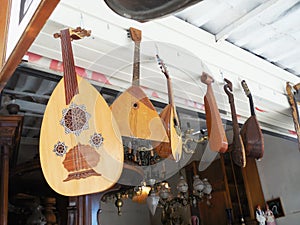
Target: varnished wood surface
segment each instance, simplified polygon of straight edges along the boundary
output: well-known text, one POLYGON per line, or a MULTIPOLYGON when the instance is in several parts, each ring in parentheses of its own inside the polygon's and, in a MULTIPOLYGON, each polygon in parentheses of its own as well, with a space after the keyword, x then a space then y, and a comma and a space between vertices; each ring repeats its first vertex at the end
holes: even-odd
POLYGON ((73 96, 71 104, 84 105, 93 118, 88 121, 88 129, 83 131, 79 136, 72 134, 66 134, 64 128, 60 123, 62 116, 62 111, 70 106, 65 104, 65 94, 63 77, 54 90, 47 105, 42 123, 40 139, 40 157, 42 169, 45 177, 51 188, 60 194, 68 196, 82 195, 102 191, 107 189, 117 182, 121 174, 123 167, 123 149, 121 137, 116 122, 113 117, 110 109, 103 98, 92 85, 81 77, 77 76, 79 87, 79 93, 84 93, 73 96), (79 143, 81 144, 90 145, 89 140, 94 133, 100 133, 103 138, 103 144, 98 148, 94 148, 95 152, 101 157, 97 165, 91 168, 102 176, 90 176, 86 178, 64 182, 68 175, 68 171, 64 167, 63 162, 66 156, 57 156, 54 151, 54 146, 58 141, 62 141, 68 148, 67 152, 73 147, 79 143))
POLYGON ((240 167, 245 167, 246 165, 246 155, 244 145, 241 137, 237 118, 234 100, 234 96, 232 92, 233 91, 232 84, 228 79, 223 79, 228 83, 224 85, 224 90, 228 97, 229 102, 231 110, 232 121, 233 125, 233 132, 232 151, 231 153, 233 161, 240 167))
POLYGON ((178 122, 178 118, 176 116, 176 112, 174 107, 172 104, 168 104, 163 110, 160 114, 160 117, 164 123, 164 126, 166 130, 169 140, 169 142, 161 142, 155 149, 159 156, 163 158, 170 158, 176 161, 179 161, 181 157, 182 153, 182 137, 176 130, 176 128, 174 122, 174 118, 176 117, 178 122))
POLYGON ((115 100, 111 106, 111 109, 119 127, 122 136, 132 137, 149 140, 161 142, 169 142, 168 137, 160 117, 149 99, 144 92, 139 86, 132 86, 124 92, 115 100))
MULTIPOLYGON (((229 153, 221 154, 221 158, 216 160, 204 171, 200 172, 200 179, 207 178, 211 184, 213 189, 212 196, 212 207, 207 206, 205 203, 201 205, 200 211, 203 224, 227 224, 227 217, 225 211, 226 207, 232 209, 234 224, 240 224, 239 219, 238 206, 232 174, 232 168, 229 163, 228 158, 225 159, 229 153), (216 220, 216 215, 220 215, 216 220)), ((257 204, 264 205, 265 201, 255 160, 254 158, 247 158, 247 164, 245 168, 241 168, 235 165, 234 164, 234 169, 240 171, 236 171, 236 179, 238 180, 237 184, 239 187, 244 186, 245 191, 239 193, 241 202, 241 204, 246 205, 248 215, 245 216, 246 224, 252 224, 255 220, 255 209, 257 204)))
POLYGON ((1 168, 0 175, 1 175, 0 182, 1 180, 0 187, 0 195, 1 199, 0 208, 0 224, 3 225, 7 225, 8 223, 8 219, 7 221, 8 215, 8 197, 9 177, 9 147, 8 145, 0 146, 0 160, 1 158, 0 164, 1 168))
POLYGON ((204 72, 201 77, 201 81, 207 85, 207 90, 206 94, 204 98, 205 107, 206 119, 206 125, 207 123, 209 145, 211 150, 223 153, 227 151, 228 145, 228 143, 222 123, 220 115, 215 98, 212 87, 213 78, 211 76, 204 72))
POLYGON ((176 110, 173 93, 172 84, 167 68, 163 61, 162 61, 157 54, 158 65, 159 64, 162 72, 167 80, 168 97, 169 103, 162 111, 160 114, 160 117, 164 123, 164 126, 168 136, 170 142, 161 142, 155 149, 159 156, 163 158, 170 158, 176 161, 180 160, 182 153, 182 133, 180 127, 180 122, 176 110))

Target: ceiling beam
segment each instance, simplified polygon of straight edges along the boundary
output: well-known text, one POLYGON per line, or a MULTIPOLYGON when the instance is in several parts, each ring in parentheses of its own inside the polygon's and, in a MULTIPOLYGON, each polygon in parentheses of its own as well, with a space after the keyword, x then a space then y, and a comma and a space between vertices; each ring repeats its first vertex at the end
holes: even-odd
POLYGON ((218 33, 215 36, 216 41, 218 41, 222 39, 226 39, 229 35, 237 29, 243 26, 248 21, 254 18, 265 10, 279 1, 280 0, 270 0, 261 4, 257 7, 252 10, 248 13, 241 17, 240 18, 229 25, 227 26, 218 33))

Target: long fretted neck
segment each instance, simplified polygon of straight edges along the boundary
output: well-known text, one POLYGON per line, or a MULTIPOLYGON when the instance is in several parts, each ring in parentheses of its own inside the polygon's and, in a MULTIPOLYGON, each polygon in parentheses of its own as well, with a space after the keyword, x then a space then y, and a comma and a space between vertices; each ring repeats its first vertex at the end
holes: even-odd
POLYGON ((234 99, 233 95, 228 95, 229 99, 229 103, 230 103, 232 118, 233 128, 233 130, 234 137, 237 141, 239 137, 239 128, 236 112, 234 101, 234 99))
POLYGON ((251 93, 249 96, 248 94, 249 104, 250 102, 250 107, 251 115, 253 116, 257 115, 255 114, 255 110, 253 100, 251 93))
POLYGON ((167 81, 168 95, 169 103, 170 105, 174 105, 174 99, 172 86, 171 79, 169 76, 170 75, 165 76, 167 77, 167 81))
POLYGON ((134 50, 134 58, 133 69, 133 73, 132 84, 136 86, 139 86, 140 84, 140 43, 139 41, 135 41, 134 50))
POLYGON ((62 55, 63 63, 64 79, 65 95, 66 105, 70 104, 71 101, 74 96, 79 93, 78 86, 74 62, 74 59, 72 50, 71 39, 69 29, 66 29, 61 31, 61 39, 62 55))

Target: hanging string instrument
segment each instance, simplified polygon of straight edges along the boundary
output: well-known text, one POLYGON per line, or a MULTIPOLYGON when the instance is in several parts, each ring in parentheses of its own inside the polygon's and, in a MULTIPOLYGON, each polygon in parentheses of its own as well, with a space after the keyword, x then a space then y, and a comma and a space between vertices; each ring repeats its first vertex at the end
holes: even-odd
POLYGON ((300 83, 297 84, 293 86, 292 85, 290 82, 286 82, 286 92, 288 97, 288 101, 291 107, 294 126, 296 132, 298 143, 298 147, 300 151, 300 112, 299 114, 300 108, 300 96, 299 92, 300 88, 300 83))
POLYGON ((224 85, 224 90, 228 97, 230 105, 232 118, 233 128, 233 139, 231 149, 231 153, 233 162, 237 165, 241 167, 245 167, 246 165, 246 156, 243 142, 240 134, 238 122, 236 112, 234 101, 234 97, 232 91, 232 82, 225 78, 224 80, 227 84, 224 85))
POLYGON ((212 87, 212 83, 214 82, 213 78, 208 74, 204 72, 203 73, 201 77, 201 82, 207 85, 207 91, 205 95, 204 99, 206 118, 206 123, 208 131, 208 136, 209 146, 212 151, 221 152, 219 153, 224 153, 227 151, 228 147, 228 143, 227 139, 222 123, 220 115, 215 98, 212 87))
POLYGON ((40 158, 42 170, 46 180, 52 189, 60 194, 68 196, 75 196, 99 192, 107 189, 114 185, 118 180, 121 174, 123 166, 123 149, 121 136, 119 132, 118 127, 106 102, 96 89, 87 81, 76 74, 72 49, 71 40, 77 40, 89 35, 87 31, 78 28, 74 30, 70 29, 61 30, 59 34, 53 36, 61 39, 62 54, 63 62, 63 77, 54 90, 47 105, 41 127, 40 142, 40 158))
POLYGON ((171 158, 175 160, 175 161, 179 161, 181 157, 182 153, 182 136, 179 119, 177 114, 176 109, 174 102, 171 79, 164 63, 158 56, 156 56, 162 72, 165 76, 167 80, 168 94, 169 104, 162 110, 160 114, 160 118, 164 121, 164 126, 167 132, 168 137, 170 142, 161 142, 155 149, 159 156, 163 158, 171 158))
POLYGON ((162 122, 156 110, 151 102, 145 93, 140 86, 140 54, 141 32, 140 30, 134 28, 130 28, 129 33, 131 38, 134 42, 134 55, 133 70, 132 85, 125 91, 115 99, 111 106, 111 109, 116 120, 119 126, 120 131, 122 136, 149 140, 161 142, 169 142, 168 137, 165 130, 162 122))
POLYGON ((252 95, 249 89, 245 80, 244 79, 241 83, 241 84, 245 92, 245 93, 249 100, 250 106, 251 115, 246 121, 242 127, 240 132, 244 145, 246 153, 246 156, 258 159, 262 158, 264 153, 264 142, 263 135, 256 117, 254 105, 252 95))

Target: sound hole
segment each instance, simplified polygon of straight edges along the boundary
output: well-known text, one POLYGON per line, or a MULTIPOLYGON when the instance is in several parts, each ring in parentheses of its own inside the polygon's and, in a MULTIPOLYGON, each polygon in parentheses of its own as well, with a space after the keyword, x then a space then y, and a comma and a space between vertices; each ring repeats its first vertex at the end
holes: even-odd
POLYGON ((77 107, 73 109, 69 109, 64 117, 65 122, 65 126, 71 130, 72 131, 78 130, 82 129, 84 125, 86 122, 85 112, 79 108, 77 107))
POLYGON ((139 105, 137 104, 139 103, 134 103, 133 106, 134 109, 137 109, 139 105))
POLYGON ((85 106, 83 105, 78 106, 74 104, 71 104, 69 108, 63 110, 63 116, 61 121, 60 122, 65 128, 65 133, 73 133, 78 136, 81 132, 82 131, 88 129, 88 119, 90 118, 90 114, 86 112, 85 106))

